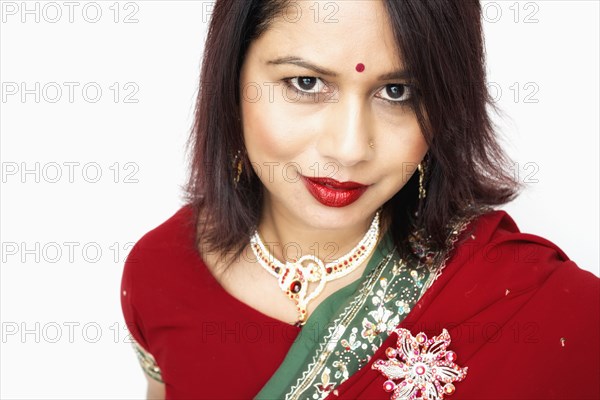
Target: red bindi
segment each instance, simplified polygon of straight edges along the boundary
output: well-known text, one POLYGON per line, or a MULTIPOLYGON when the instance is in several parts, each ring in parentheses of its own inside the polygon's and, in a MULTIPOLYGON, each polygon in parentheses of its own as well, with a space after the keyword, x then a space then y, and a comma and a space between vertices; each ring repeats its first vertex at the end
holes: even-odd
POLYGON ((358 63, 355 68, 358 73, 359 71, 359 73, 364 71, 365 67, 363 63, 358 63))

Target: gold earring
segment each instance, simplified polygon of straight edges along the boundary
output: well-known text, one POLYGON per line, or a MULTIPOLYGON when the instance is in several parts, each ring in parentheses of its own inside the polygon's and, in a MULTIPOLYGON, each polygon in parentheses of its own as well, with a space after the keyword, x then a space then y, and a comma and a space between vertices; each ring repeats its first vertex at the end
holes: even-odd
POLYGON ((235 172, 234 179, 233 177, 234 186, 238 187, 237 186, 238 183, 243 169, 243 165, 242 161, 241 152, 239 149, 233 159, 233 168, 235 172))
POLYGON ((426 191, 424 185, 425 168, 424 162, 422 162, 418 164, 419 178, 419 199, 425 199, 426 195, 426 191))

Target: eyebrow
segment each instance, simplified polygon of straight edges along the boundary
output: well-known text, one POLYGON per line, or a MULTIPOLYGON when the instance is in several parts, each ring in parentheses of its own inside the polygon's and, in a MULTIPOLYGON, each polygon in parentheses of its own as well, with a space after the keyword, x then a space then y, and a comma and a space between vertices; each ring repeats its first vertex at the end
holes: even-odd
MULTIPOLYGON (((334 72, 307 61, 299 57, 291 56, 285 56, 287 57, 282 57, 272 60, 267 61, 266 64, 271 65, 293 64, 304 68, 312 70, 322 75, 334 77, 338 77, 338 74, 334 72)), ((385 80, 400 79, 404 80, 408 80, 410 77, 409 73, 405 70, 399 70, 377 76, 377 79, 381 81, 385 80)))

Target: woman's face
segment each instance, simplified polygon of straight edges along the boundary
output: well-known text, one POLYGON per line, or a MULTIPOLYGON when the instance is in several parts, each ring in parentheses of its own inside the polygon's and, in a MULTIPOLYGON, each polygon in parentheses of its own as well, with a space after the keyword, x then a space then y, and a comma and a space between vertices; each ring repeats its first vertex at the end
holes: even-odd
POLYGON ((293 6, 275 18, 267 31, 250 45, 240 74, 241 108, 244 138, 249 158, 264 187, 264 211, 275 213, 311 228, 340 229, 362 223, 404 186, 427 151, 427 145, 408 100, 411 94, 408 78, 401 73, 403 68, 382 1, 316 2, 312 0, 292 2, 293 6), (333 180, 319 180, 314 178, 329 178, 333 180))

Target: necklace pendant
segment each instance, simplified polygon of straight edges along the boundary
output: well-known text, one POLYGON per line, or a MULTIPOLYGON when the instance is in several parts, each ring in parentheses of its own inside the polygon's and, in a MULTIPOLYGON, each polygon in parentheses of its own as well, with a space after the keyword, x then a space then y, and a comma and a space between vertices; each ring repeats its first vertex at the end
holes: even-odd
POLYGON ((286 263, 285 272, 281 275, 280 285, 281 289, 285 291, 289 298, 295 302, 300 311, 306 314, 306 310, 308 303, 319 295, 323 290, 327 281, 325 266, 322 261, 311 255, 307 255, 302 257, 295 262, 290 262, 286 263), (310 282, 317 284, 309 293, 308 288, 310 282))
POLYGON ((306 320, 308 303, 321 294, 327 282, 341 278, 351 273, 362 264, 375 248, 379 234, 379 212, 377 212, 368 230, 361 241, 347 254, 334 262, 326 264, 314 255, 306 255, 284 264, 277 260, 265 247, 257 231, 250 238, 250 246, 255 255, 258 262, 267 272, 277 278, 280 288, 297 306, 299 317, 299 321, 303 325, 306 320), (314 284, 312 290, 308 292, 309 282, 314 284))

